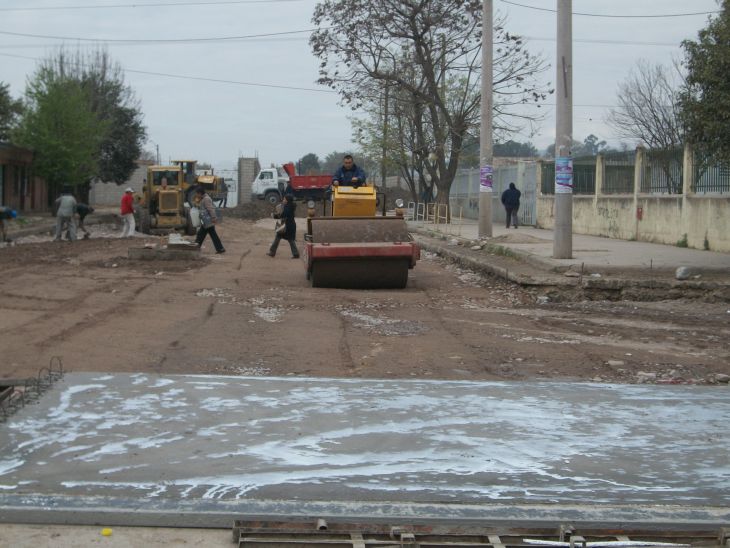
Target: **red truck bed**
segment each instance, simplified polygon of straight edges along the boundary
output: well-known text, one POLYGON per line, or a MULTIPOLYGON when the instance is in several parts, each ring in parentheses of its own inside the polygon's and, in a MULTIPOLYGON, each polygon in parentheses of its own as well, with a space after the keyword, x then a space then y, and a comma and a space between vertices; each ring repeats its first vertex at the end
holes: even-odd
POLYGON ((295 191, 300 191, 317 189, 324 190, 328 188, 332 181, 332 175, 296 175, 295 165, 291 162, 284 165, 283 168, 289 177, 291 189, 295 191))

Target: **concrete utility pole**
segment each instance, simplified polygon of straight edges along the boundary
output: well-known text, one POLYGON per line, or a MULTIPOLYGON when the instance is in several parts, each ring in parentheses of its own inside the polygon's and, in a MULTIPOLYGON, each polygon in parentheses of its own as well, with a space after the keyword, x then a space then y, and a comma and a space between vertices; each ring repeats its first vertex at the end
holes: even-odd
POLYGON ((493 55, 493 0, 483 0, 482 41, 481 108, 480 145, 480 160, 479 213, 478 234, 480 238, 492 236, 493 157, 493 55))
POLYGON ((556 84, 556 132, 555 155, 555 224, 553 248, 553 259, 572 259, 572 212, 573 168, 571 152, 573 135, 572 124, 572 0, 557 0, 557 50, 556 65, 557 69, 556 84))

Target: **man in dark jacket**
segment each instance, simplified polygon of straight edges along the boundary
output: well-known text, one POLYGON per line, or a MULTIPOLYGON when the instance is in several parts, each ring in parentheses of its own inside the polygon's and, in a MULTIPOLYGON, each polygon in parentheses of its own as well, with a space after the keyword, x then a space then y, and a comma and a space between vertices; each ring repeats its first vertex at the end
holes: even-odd
POLYGON ((94 212, 94 208, 86 204, 81 203, 77 203, 76 211, 79 217, 78 231, 84 231, 84 239, 88 239, 90 236, 89 230, 85 227, 84 222, 86 217, 94 212))
POLYGON ((275 238, 267 255, 271 257, 275 256, 280 241, 284 239, 288 241, 291 249, 292 258, 299 258, 299 253, 296 244, 296 225, 295 216, 296 206, 293 194, 286 194, 282 200, 282 207, 280 213, 274 213, 273 217, 277 219, 281 219, 285 224, 276 231, 275 238))
POLYGON ((521 193, 516 187, 514 183, 510 183, 508 189, 504 191, 501 197, 501 201, 505 208, 506 212, 506 228, 509 228, 511 220, 515 230, 518 226, 517 214, 519 209, 521 193))
POLYGON ((333 184, 340 185, 351 186, 355 188, 366 184, 366 173, 359 167, 355 164, 352 156, 348 154, 343 157, 343 164, 335 173, 333 177, 333 184))

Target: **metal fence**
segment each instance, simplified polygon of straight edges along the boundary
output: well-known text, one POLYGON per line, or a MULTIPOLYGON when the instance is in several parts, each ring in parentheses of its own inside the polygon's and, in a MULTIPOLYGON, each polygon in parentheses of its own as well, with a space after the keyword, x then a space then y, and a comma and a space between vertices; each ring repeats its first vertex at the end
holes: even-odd
MULTIPOLYGON (((526 225, 532 225, 536 224, 537 162, 521 162, 517 164, 495 167, 493 173, 492 218, 495 223, 506 222, 505 211, 501 203, 501 194, 509 187, 509 183, 514 182, 522 194, 521 199, 521 204, 518 215, 520 223, 526 225)), ((460 208, 464 217, 470 219, 477 219, 479 211, 479 169, 462 169, 458 173, 452 185, 450 196, 450 204, 453 212, 460 208)))
MULTIPOLYGON (((596 157, 582 157, 573 159, 573 194, 595 194, 596 169, 596 157)), ((555 161, 546 161, 541 163, 541 194, 554 194, 555 184, 555 161)))
POLYGON ((589 156, 587 157, 573 158, 573 194, 595 194, 596 170, 596 156, 589 156))
POLYGON ((602 194, 633 194, 634 190, 634 182, 636 153, 631 150, 626 152, 610 153, 604 154, 604 169, 602 189, 602 194))
POLYGON ((719 194, 730 193, 730 166, 726 164, 716 164, 704 154, 697 152, 694 155, 693 167, 694 165, 694 174, 692 188, 693 192, 705 194, 719 194))
POLYGON ((554 194, 555 186, 555 161, 547 162, 547 161, 540 164, 541 170, 541 193, 545 195, 554 194))
POLYGON ((640 192, 654 194, 682 194, 683 190, 683 149, 672 149, 670 150, 646 150, 643 168, 641 172, 640 192))

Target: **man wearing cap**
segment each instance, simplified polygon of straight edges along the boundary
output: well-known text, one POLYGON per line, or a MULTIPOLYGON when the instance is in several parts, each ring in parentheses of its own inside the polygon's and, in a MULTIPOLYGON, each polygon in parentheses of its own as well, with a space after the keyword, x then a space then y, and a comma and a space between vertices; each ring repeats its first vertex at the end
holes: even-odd
POLYGON ((121 215, 124 223, 121 238, 133 236, 136 229, 134 217, 133 194, 133 190, 131 187, 127 187, 121 201, 121 215))

